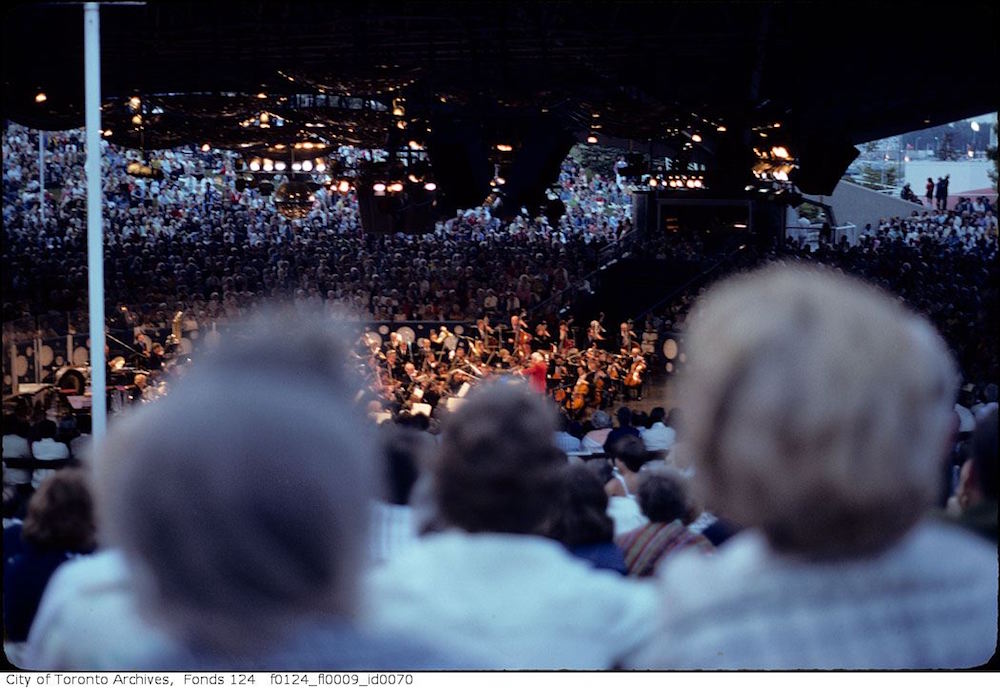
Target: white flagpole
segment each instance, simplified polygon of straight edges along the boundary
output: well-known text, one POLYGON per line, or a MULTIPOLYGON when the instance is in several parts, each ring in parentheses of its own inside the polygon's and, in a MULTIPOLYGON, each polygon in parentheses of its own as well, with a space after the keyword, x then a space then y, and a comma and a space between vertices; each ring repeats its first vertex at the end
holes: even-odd
POLYGON ((86 110, 86 146, 88 254, 88 274, 92 421, 92 435, 95 446, 102 441, 106 433, 107 414, 106 403, 105 330, 103 261, 103 245, 101 163, 100 76, 100 26, 99 3, 87 2, 84 6, 84 26, 86 110))
POLYGON ((44 223, 45 218, 45 159, 44 155, 45 147, 45 132, 39 129, 39 179, 40 189, 39 187, 40 219, 44 223))

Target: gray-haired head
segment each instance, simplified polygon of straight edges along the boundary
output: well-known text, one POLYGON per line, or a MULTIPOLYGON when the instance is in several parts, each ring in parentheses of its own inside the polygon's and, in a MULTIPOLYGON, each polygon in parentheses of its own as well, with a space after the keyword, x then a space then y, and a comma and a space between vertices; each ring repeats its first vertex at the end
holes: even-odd
POLYGON ((943 341, 928 321, 905 308, 898 300, 858 280, 824 269, 778 265, 727 280, 709 291, 691 315, 687 339, 689 359, 678 383, 686 430, 698 469, 696 484, 707 507, 722 509, 733 521, 762 528, 775 548, 823 558, 859 556, 882 550, 898 540, 926 511, 935 493, 950 432, 957 373, 943 341))
POLYGON ((606 429, 612 427, 612 420, 607 412, 600 410, 596 410, 591 417, 591 422, 595 430, 596 429, 606 429))
POLYGON ((136 569, 141 607, 188 642, 232 653, 253 652, 309 617, 352 616, 369 497, 374 493, 370 468, 376 463, 375 447, 364 419, 352 408, 352 395, 358 387, 346 369, 346 349, 334 331, 316 322, 302 322, 289 310, 263 314, 213 354, 195 363, 190 373, 166 397, 114 425, 103 450, 98 483, 102 535, 123 550, 136 569))

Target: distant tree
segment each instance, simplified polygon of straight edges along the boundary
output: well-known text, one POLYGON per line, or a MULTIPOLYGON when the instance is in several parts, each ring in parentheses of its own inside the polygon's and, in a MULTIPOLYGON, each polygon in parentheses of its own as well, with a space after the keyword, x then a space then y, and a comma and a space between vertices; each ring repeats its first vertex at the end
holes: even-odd
POLYGON ((874 189, 880 188, 882 183, 882 176, 881 172, 870 165, 861 165, 861 176, 858 182, 863 186, 874 189))
POLYGON ((898 168, 894 165, 888 165, 885 169, 885 180, 884 184, 887 186, 895 186, 898 178, 898 168))
POLYGON ((580 164, 588 173, 588 179, 595 173, 605 178, 614 176, 614 165, 624 153, 621 149, 591 144, 576 144, 570 151, 569 156, 580 164))

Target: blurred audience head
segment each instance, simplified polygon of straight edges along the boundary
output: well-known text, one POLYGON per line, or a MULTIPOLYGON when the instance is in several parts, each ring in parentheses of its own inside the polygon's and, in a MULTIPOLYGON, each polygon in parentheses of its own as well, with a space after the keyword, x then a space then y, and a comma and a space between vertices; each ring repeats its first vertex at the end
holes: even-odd
POLYGON ((886 294, 855 279, 824 269, 776 265, 725 281, 711 288, 692 313, 687 334, 689 361, 682 374, 678 396, 684 400, 685 433, 695 455, 700 501, 719 506, 737 523, 762 528, 775 549, 814 558, 844 558, 879 552, 899 540, 919 519, 933 499, 942 462, 947 451, 957 379, 954 365, 941 338, 929 323, 886 294))
POLYGON ((89 552, 94 548, 96 531, 93 499, 87 475, 83 469, 67 468, 55 472, 45 479, 30 499, 22 528, 22 536, 25 541, 40 549, 76 552, 89 552))
POLYGON ((435 489, 441 516, 451 525, 470 532, 495 532, 539 535, 547 525, 559 493, 559 469, 566 464, 566 456, 554 445, 554 434, 557 428, 557 413, 553 404, 521 382, 501 380, 478 386, 464 404, 444 421, 439 459, 435 471, 435 489))
POLYGON ((687 481, 675 471, 665 468, 658 468, 642 474, 637 495, 637 499, 642 512, 652 523, 670 523, 678 519, 685 524, 691 523, 695 510, 688 494, 687 481))
POLYGON ((372 471, 378 460, 374 432, 350 403, 358 384, 347 371, 346 348, 331 327, 283 310, 264 313, 250 322, 221 350, 198 360, 166 398, 144 406, 112 427, 103 450, 99 486, 101 527, 111 543, 121 547, 138 572, 140 602, 147 611, 191 644, 229 653, 251 653, 308 617, 350 616, 355 612, 357 571, 362 559, 369 500, 375 494, 372 471))
POLYGON ((991 407, 980 415, 977 419, 971 442, 971 452, 970 481, 978 492, 977 497, 981 500, 991 500, 995 502, 998 498, 997 474, 998 426, 998 411, 997 407, 991 407))
POLYGON ((626 470, 632 473, 638 473, 644 464, 649 460, 650 456, 642 440, 634 435, 625 435, 615 441, 609 449, 610 454, 619 470, 626 470))
POLYGON ((384 454, 386 463, 387 481, 387 502, 398 505, 409 505, 411 493, 424 467, 428 466, 436 447, 432 436, 417 429, 386 424, 382 426, 384 454))
POLYGON ((550 535, 568 547, 609 542, 613 541, 614 527, 612 519, 607 515, 608 499, 602 483, 594 472, 583 465, 570 465, 561 470, 561 482, 560 509, 554 520, 550 535))

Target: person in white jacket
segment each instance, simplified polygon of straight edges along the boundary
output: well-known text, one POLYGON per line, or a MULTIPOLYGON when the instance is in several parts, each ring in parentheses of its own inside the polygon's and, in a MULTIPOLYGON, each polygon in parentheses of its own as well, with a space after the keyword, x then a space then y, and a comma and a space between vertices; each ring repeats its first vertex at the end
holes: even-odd
POLYGON ((498 383, 481 386, 447 423, 434 476, 437 505, 446 530, 421 538, 414 546, 367 576, 367 616, 382 630, 414 635, 464 657, 477 658, 482 669, 597 669, 613 667, 650 637, 654 630, 656 596, 650 588, 612 572, 595 570, 545 535, 558 499, 558 469, 565 465, 565 456, 554 444, 555 408, 521 383, 498 383))

